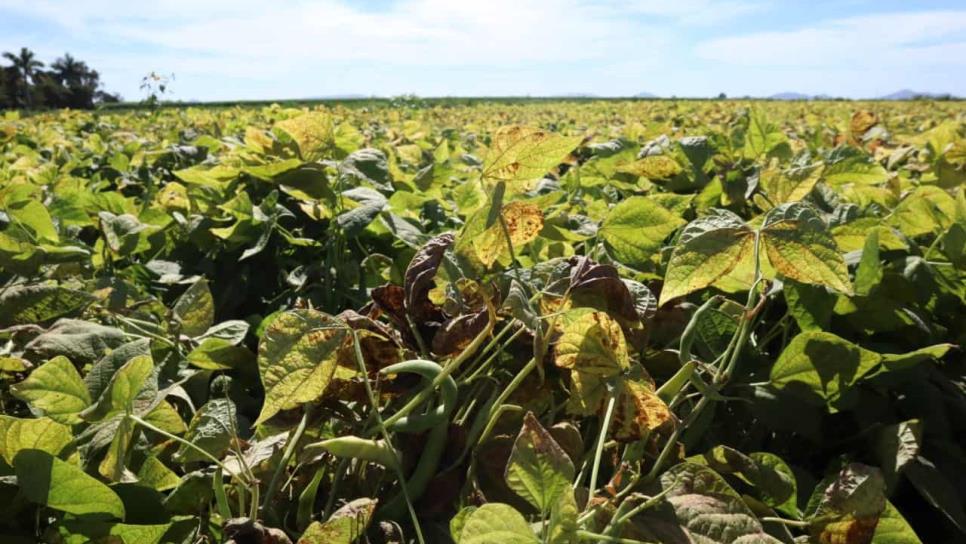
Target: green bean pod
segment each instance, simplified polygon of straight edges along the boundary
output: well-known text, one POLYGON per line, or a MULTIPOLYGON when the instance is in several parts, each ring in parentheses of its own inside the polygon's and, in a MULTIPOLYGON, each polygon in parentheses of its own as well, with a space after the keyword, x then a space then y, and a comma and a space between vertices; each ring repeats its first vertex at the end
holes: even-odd
MULTIPOLYGON (((423 414, 410 414, 399 419, 389 426, 389 430, 397 432, 417 433, 446 423, 450 414, 455 407, 457 399, 457 385, 453 377, 447 376, 440 387, 441 399, 440 404, 430 411, 423 414)), ((420 375, 425 379, 431 381, 442 372, 442 368, 436 362, 420 359, 416 359, 391 365, 380 370, 381 375, 405 373, 412 373, 420 375)))
MULTIPOLYGON (((435 475, 444 452, 448 433, 448 424, 435 426, 430 432, 425 446, 421 451, 420 459, 415 469, 406 482, 406 490, 410 501, 414 501, 423 495, 428 484, 435 475)), ((406 496, 400 491, 397 495, 390 499, 380 511, 380 518, 393 520, 400 519, 406 514, 406 496)))
POLYGON ((690 380, 695 368, 695 361, 688 361, 682 365, 676 373, 655 392, 659 398, 666 403, 670 403, 672 400, 690 380))
POLYGON ((366 439, 350 435, 325 440, 305 445, 306 450, 320 449, 340 458, 354 458, 379 464, 388 467, 393 467, 398 457, 397 453, 382 440, 366 439))
POLYGON ((691 351, 695 336, 697 332, 697 325, 703 315, 709 311, 713 305, 717 304, 722 298, 720 295, 715 295, 710 298, 695 311, 683 332, 680 341, 679 358, 682 363, 687 363, 692 360, 691 351))

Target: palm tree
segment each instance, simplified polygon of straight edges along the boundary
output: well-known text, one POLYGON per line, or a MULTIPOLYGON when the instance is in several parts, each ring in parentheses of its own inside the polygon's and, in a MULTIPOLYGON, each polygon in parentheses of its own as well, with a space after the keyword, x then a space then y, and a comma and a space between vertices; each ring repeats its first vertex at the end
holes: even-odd
POLYGON ((69 85, 79 82, 82 77, 87 74, 89 70, 86 64, 82 61, 78 61, 67 52, 63 57, 56 60, 51 66, 61 83, 69 85))
POLYGON ((25 106, 29 106, 30 98, 30 85, 33 80, 33 75, 35 70, 44 66, 44 64, 36 59, 34 53, 25 47, 22 47, 18 55, 10 52, 4 52, 3 57, 10 61, 19 75, 19 83, 21 94, 22 102, 25 106))

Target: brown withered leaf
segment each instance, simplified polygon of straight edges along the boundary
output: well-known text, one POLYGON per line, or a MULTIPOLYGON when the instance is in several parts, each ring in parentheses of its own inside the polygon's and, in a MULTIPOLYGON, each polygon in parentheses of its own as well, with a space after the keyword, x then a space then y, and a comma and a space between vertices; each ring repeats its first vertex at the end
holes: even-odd
POLYGON ((851 463, 843 468, 825 489, 818 506, 810 522, 809 531, 815 540, 824 544, 869 544, 880 516, 885 508, 885 481, 879 469, 858 463, 851 463))
POLYGON ((498 261, 504 262, 510 258, 510 245, 515 253, 538 236, 543 227, 544 221, 543 213, 537 205, 521 201, 515 201, 504 205, 501 211, 502 222, 496 221, 474 239, 473 244, 478 260, 488 268, 498 261))
MULTIPOLYGON (((628 322, 635 322, 641 319, 635 304, 635 298, 620 277, 616 268, 611 265, 590 262, 583 266, 576 266, 572 269, 571 282, 571 295, 574 305, 591 307, 605 311, 628 322)), ((587 260, 580 256, 577 260, 587 260)))
POLYGON ((673 426, 674 417, 666 403, 657 396, 653 381, 648 378, 639 380, 623 379, 618 387, 619 391, 616 406, 613 417, 612 435, 615 440, 626 443, 640 440, 656 431, 673 426))
POLYGON ((865 110, 859 110, 854 113, 850 121, 850 134, 853 139, 857 141, 861 141, 863 135, 870 129, 879 123, 879 118, 874 112, 865 110))
POLYGON ((439 356, 446 356, 461 352, 486 328, 489 313, 484 309, 476 313, 461 315, 447 320, 434 336, 432 342, 432 351, 439 356))
POLYGON ((373 309, 366 313, 371 319, 375 319, 384 313, 401 337, 406 347, 415 348, 417 343, 413 335, 406 317, 405 304, 405 292, 401 286, 388 284, 372 289, 371 294, 373 309))
POLYGON ((444 233, 431 239, 421 248, 416 252, 405 272, 403 288, 405 294, 404 305, 407 312, 414 322, 421 323, 428 321, 438 321, 441 315, 438 307, 430 301, 428 294, 434 286, 434 278, 446 251, 453 243, 456 237, 451 233, 444 233))
MULTIPOLYGON (((403 356, 403 346, 398 333, 385 325, 368 317, 359 314, 352 310, 347 310, 336 316, 344 321, 353 329, 357 331, 364 360, 367 364, 367 369, 374 379, 379 369, 401 361, 403 356)), ((353 360, 348 362, 356 369, 357 363, 353 360)))

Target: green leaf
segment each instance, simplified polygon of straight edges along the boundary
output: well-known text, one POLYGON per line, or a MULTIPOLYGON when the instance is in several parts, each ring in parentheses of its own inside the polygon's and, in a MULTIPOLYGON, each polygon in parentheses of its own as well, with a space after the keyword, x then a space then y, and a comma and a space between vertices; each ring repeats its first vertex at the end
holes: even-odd
POLYGON ((506 182, 509 196, 528 191, 534 187, 535 183, 563 161, 584 139, 580 136, 566 137, 538 129, 521 126, 506 126, 498 129, 493 133, 492 140, 483 161, 482 174, 483 181, 494 185, 498 182, 506 182))
POLYGON ((150 229, 149 225, 142 224, 135 216, 128 214, 115 215, 109 212, 103 211, 98 214, 100 227, 104 241, 109 249, 116 254, 124 256, 130 255, 141 249, 141 233, 150 229))
POLYGON ((38 418, 22 419, 0 414, 0 455, 8 464, 12 465, 16 456, 20 451, 30 449, 41 450, 54 455, 59 454, 73 439, 70 427, 48 418, 38 418))
POLYGON ((660 478, 661 485, 667 493, 665 499, 672 507, 676 523, 685 531, 692 541, 710 544, 779 544, 778 540, 765 533, 760 522, 737 494, 719 475, 709 468, 698 464, 682 463, 666 471, 660 478))
POLYGON ((792 393, 819 404, 834 404, 848 388, 878 364, 881 359, 880 355, 860 347, 831 333, 816 331, 802 332, 792 340, 780 355, 771 370, 771 382, 774 386, 787 389, 792 393))
POLYGON ((38 200, 25 200, 8 207, 6 211, 8 216, 15 222, 27 227, 36 236, 38 240, 53 243, 59 242, 59 237, 50 215, 46 207, 38 200))
POLYGON ((155 456, 150 456, 145 459, 137 473, 137 478, 139 485, 145 486, 160 491, 165 491, 173 489, 178 486, 180 479, 177 474, 155 456))
POLYGON ((51 284, 36 284, 32 285, 18 285, 6 288, 0 291, 0 327, 27 324, 39 324, 78 311, 90 303, 95 298, 88 293, 51 284))
POLYGON ((767 505, 797 517, 797 484, 794 474, 784 461, 776 455, 765 452, 757 452, 746 455, 728 446, 717 446, 703 455, 709 466, 720 474, 733 475, 751 486, 754 494, 760 498, 767 505))
POLYGON ((861 258, 855 274, 855 291, 856 295, 863 296, 868 296, 877 285, 881 282, 883 275, 883 270, 879 255, 879 239, 877 230, 873 230, 869 232, 864 245, 861 258))
POLYGON ((370 523, 378 501, 370 498, 360 498, 349 502, 334 512, 324 523, 316 521, 310 524, 299 539, 297 544, 353 544, 364 534, 370 523))
POLYGON ((955 211, 956 203, 952 196, 938 187, 932 186, 920 186, 908 195, 897 205, 887 221, 906 235, 913 238, 938 232, 948 227, 953 223, 956 216, 955 211))
POLYGON ((568 489, 561 494, 558 500, 551 509, 547 532, 547 540, 548 544, 573 544, 577 540, 578 520, 579 511, 574 496, 573 490, 568 489))
POLYGON ((510 506, 499 503, 487 503, 470 513, 463 525, 458 544, 539 544, 539 541, 522 515, 510 506))
POLYGON ((750 159, 757 159, 766 155, 776 155, 788 150, 788 138, 780 129, 769 122, 760 108, 755 108, 750 113, 748 126, 745 134, 744 155, 750 159))
POLYGON ((847 184, 866 185, 874 185, 888 181, 888 172, 877 162, 870 157, 859 155, 854 155, 825 166, 822 172, 822 178, 825 182, 834 187, 847 184))
POLYGON ((174 317, 182 325, 182 333, 191 337, 199 336, 205 333, 211 326, 214 320, 214 302, 206 278, 201 278, 191 285, 180 297, 173 308, 174 317))
POLYGON ((112 523, 84 520, 86 521, 63 521, 54 527, 61 539, 59 544, 87 544, 93 542, 99 543, 134 544, 159 544, 172 524, 168 523, 162 524, 138 525, 119 523, 112 523))
POLYGON ((875 443, 875 453, 884 476, 890 488, 893 488, 901 472, 907 464, 913 461, 920 452, 922 445, 922 425, 920 421, 915 419, 884 427, 878 432, 875 443))
POLYGON ((906 465, 905 474, 909 481, 927 503, 940 512, 961 532, 966 533, 966 507, 961 496, 961 490, 952 482, 947 474, 939 470, 933 463, 920 456, 906 465))
POLYGON ((106 514, 122 520, 125 515, 125 508, 119 496, 112 490, 74 465, 61 460, 42 450, 29 449, 19 452, 13 462, 20 490, 30 501, 75 515, 94 514, 106 514))
POLYGON ((359 182, 367 182, 379 187, 385 187, 391 190, 391 177, 388 166, 386 155, 380 149, 364 148, 353 152, 346 157, 339 166, 340 174, 348 177, 353 185, 358 185, 359 182))
POLYGON ((205 339, 186 356, 187 361, 196 367, 207 370, 224 370, 240 368, 254 361, 255 356, 247 347, 234 345, 231 341, 216 337, 210 337, 205 339))
POLYGON ((782 170, 767 170, 762 173, 761 182, 773 205, 800 201, 810 194, 812 190, 820 179, 822 163, 818 162, 812 164, 795 166, 782 170))
POLYGON ((921 544, 921 541, 912 528, 902 515, 891 502, 886 501, 884 509, 880 516, 873 535, 872 536, 871 544, 921 544))
POLYGON ((789 312, 802 331, 823 330, 828 329, 837 298, 835 294, 830 292, 823 286, 812 285, 800 283, 787 278, 783 283, 782 290, 789 312))
POLYGON ((723 210, 717 210, 688 224, 684 229, 669 261, 659 304, 663 306, 669 301, 709 286, 733 270, 742 260, 751 259, 754 250, 755 236, 753 231, 745 225, 738 216, 723 210))
POLYGON ((660 205, 645 197, 631 197, 616 205, 605 218, 598 232, 616 259, 631 266, 641 265, 651 260, 655 255, 665 239, 686 222, 683 219, 660 205))
POLYGON ((522 428, 515 441, 505 472, 505 478, 509 488, 526 500, 541 513, 547 513, 561 498, 562 493, 571 492, 571 483, 575 476, 574 466, 568 455, 541 425, 532 412, 527 412, 524 418, 522 428))
POLYGON ((11 387, 11 391, 15 397, 27 402, 36 410, 56 421, 67 424, 73 424, 81 421, 78 414, 90 405, 91 397, 77 369, 66 357, 57 356, 33 371, 27 379, 11 387))
POLYGON ((939 359, 943 357, 950 350, 956 347, 954 344, 938 344, 918 349, 904 354, 882 354, 882 359, 884 370, 899 370, 911 367, 928 360, 939 359))
POLYGON ((260 375, 265 391, 265 400, 256 425, 265 421, 281 410, 291 409, 316 400, 326 391, 336 367, 340 352, 347 349, 347 326, 341 321, 329 315, 313 310, 293 310, 280 315, 269 325, 259 346, 258 361, 260 375))
POLYGON ((300 167, 304 163, 298 159, 288 159, 275 162, 257 165, 248 165, 243 167, 241 171, 260 179, 270 181, 280 175, 300 167))
POLYGON ((828 234, 824 223, 810 206, 799 203, 792 203, 780 206, 769 212, 761 232, 761 243, 771 265, 777 272, 784 276, 805 284, 824 285, 840 292, 850 294, 852 290, 846 265, 836 246, 834 239, 828 234))
POLYGON ((831 232, 840 250, 844 252, 849 252, 863 249, 868 234, 873 230, 877 231, 881 248, 888 250, 902 250, 907 249, 907 245, 900 237, 896 230, 887 225, 883 225, 881 219, 874 217, 863 217, 850 222, 832 227, 831 232))
POLYGON ((92 367, 84 378, 85 383, 93 398, 99 398, 108 387, 118 370, 133 358, 143 355, 150 355, 150 339, 139 339, 118 346, 103 357, 92 367))
MULTIPOLYGON (((229 398, 212 398, 196 412, 189 425, 185 438, 195 446, 209 453, 216 458, 221 458, 227 451, 235 434, 232 430, 238 428, 235 404, 229 398)), ((172 459, 183 464, 193 462, 204 461, 208 459, 195 449, 182 444, 172 459)))
POLYGON ((81 418, 87 421, 99 421, 116 414, 131 411, 135 401, 145 389, 151 390, 152 384, 156 395, 156 385, 149 382, 149 378, 155 370, 153 361, 150 355, 141 355, 133 358, 121 367, 114 375, 105 390, 93 405, 80 414, 81 418))

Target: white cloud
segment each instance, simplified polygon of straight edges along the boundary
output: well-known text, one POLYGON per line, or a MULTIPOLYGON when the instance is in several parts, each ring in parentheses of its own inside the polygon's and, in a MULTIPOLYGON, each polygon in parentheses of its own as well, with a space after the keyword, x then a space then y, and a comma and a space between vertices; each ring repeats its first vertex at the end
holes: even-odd
POLYGON ((857 72, 871 68, 898 68, 945 65, 960 66, 966 64, 966 11, 924 12, 879 14, 840 19, 787 31, 763 32, 739 36, 714 39, 698 44, 695 50, 698 56, 713 61, 746 66, 801 67, 808 68, 854 68, 857 72))
POLYGON ((395 0, 375 6, 354 0, 154 0, 150 3, 114 0, 0 0, 0 19, 25 21, 22 28, 0 22, 0 51, 29 46, 45 61, 69 51, 100 71, 106 87, 136 100, 141 77, 151 70, 176 74, 174 97, 188 99, 281 98, 350 93, 391 95, 407 92, 429 95, 551 94, 588 92, 604 95, 625 95, 645 91, 686 96, 714 94, 767 94, 788 89, 854 96, 921 84, 924 90, 963 92, 962 64, 966 63, 966 11, 904 13, 837 19, 790 30, 726 35, 735 28, 760 28, 769 23, 757 16, 769 8, 777 18, 782 7, 760 0, 395 0))

